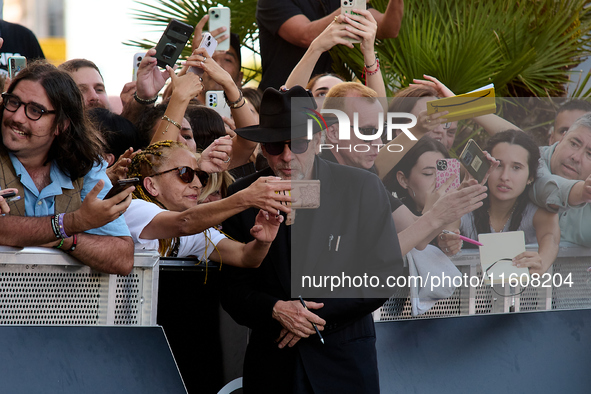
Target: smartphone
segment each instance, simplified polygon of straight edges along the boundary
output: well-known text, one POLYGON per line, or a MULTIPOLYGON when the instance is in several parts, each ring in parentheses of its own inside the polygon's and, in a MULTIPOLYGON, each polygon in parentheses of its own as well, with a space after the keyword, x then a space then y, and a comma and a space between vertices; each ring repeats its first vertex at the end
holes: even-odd
POLYGON ((460 155, 460 160, 470 175, 476 179, 481 184, 484 178, 490 167, 490 162, 489 162, 481 149, 474 140, 470 139, 460 155))
POLYGON ((142 52, 138 53, 133 54, 133 70, 132 81, 136 81, 137 79, 137 72, 139 68, 141 62, 145 56, 146 52, 142 52))
POLYGON ((185 23, 172 19, 169 23, 158 43, 156 47, 156 57, 158 66, 164 69, 166 65, 173 67, 194 30, 194 27, 185 23))
MULTIPOLYGON (((353 12, 353 9, 366 10, 367 6, 366 0, 341 0, 341 15, 353 14, 360 15, 353 12)), ((361 40, 354 39, 350 38, 345 38, 349 41, 353 43, 361 43, 361 40)))
POLYGON ((23 69, 26 67, 27 63, 26 58, 23 56, 12 56, 8 58, 8 65, 9 77, 12 79, 23 69))
POLYGON ((292 203, 282 202, 283 205, 288 205, 292 208, 305 209, 315 209, 320 207, 320 180, 279 180, 277 181, 271 181, 268 183, 279 183, 284 185, 286 189, 291 188, 291 190, 287 190, 276 192, 278 194, 290 195, 292 198, 292 203))
MULTIPOLYGON (((218 7, 213 7, 208 10, 209 17, 208 26, 210 32, 221 27, 227 27, 226 31, 215 37, 216 39, 225 34, 230 34, 230 8, 222 6, 216 6, 218 7)), ((217 49, 223 51, 229 50, 230 44, 230 38, 224 41, 219 44, 217 49)))
POLYGON ((219 90, 220 91, 207 91, 205 95, 205 105, 210 108, 214 109, 220 116, 231 118, 231 109, 227 104, 223 95, 223 91, 219 90))
MULTIPOLYGON (((202 39, 200 43, 199 48, 205 48, 209 56, 212 57, 215 51, 217 46, 217 42, 210 33, 206 32, 202 34, 202 39)), ((196 74, 202 77, 204 70, 198 67, 190 66, 188 71, 196 74)))
POLYGON ((454 177, 454 179, 450 186, 444 191, 447 192, 457 189, 460 185, 460 162, 456 159, 441 159, 436 161, 436 189, 438 189, 450 178, 454 177))
POLYGON ((118 194, 130 186, 134 186, 138 184, 140 180, 139 178, 135 177, 133 178, 123 179, 118 181, 109 191, 105 197, 102 199, 104 200, 108 199, 118 194))
POLYGON ((16 196, 17 193, 13 191, 8 192, 3 194, 0 193, 0 196, 6 199, 12 197, 16 196))

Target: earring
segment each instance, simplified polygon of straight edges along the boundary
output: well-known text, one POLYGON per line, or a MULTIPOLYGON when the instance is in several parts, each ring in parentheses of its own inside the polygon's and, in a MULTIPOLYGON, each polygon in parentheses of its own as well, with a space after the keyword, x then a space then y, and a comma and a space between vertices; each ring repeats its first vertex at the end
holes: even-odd
POLYGON ((412 192, 413 197, 416 197, 416 195, 414 191, 415 190, 412 190, 409 186, 408 189, 409 190, 412 192))
POLYGON ((532 184, 532 183, 531 179, 530 181, 529 181, 525 184, 530 185, 532 184))

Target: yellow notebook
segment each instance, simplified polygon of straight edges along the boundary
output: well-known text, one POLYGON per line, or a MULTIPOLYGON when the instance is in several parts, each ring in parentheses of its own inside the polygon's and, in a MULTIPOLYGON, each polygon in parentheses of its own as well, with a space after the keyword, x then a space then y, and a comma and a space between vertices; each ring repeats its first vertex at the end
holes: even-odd
POLYGON ((456 96, 435 100, 427 102, 427 113, 430 115, 438 112, 449 111, 449 114, 445 116, 448 122, 456 121, 475 117, 496 112, 496 107, 494 85, 490 84, 474 91, 456 96))

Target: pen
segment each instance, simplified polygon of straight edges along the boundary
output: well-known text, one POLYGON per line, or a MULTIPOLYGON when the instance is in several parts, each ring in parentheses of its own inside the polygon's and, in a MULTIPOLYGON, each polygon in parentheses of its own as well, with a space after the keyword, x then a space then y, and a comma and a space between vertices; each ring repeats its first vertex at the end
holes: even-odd
MULTIPOLYGON (((322 344, 324 344, 324 340, 322 336, 315 323, 311 322, 316 332, 319 337, 322 344)), ((308 309, 301 295, 300 294, 299 298, 302 305, 307 311, 308 309)))
MULTIPOLYGON (((483 246, 483 244, 479 242, 461 235, 460 234, 460 239, 469 243, 479 246, 483 246)), ((446 234, 455 234, 455 233, 448 230, 443 230, 442 232, 446 234)))

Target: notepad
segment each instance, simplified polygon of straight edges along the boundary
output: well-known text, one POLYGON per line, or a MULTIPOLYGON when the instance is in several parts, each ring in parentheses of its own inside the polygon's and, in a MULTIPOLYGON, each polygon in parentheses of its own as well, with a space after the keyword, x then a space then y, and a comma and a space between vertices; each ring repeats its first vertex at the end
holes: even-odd
POLYGON ((484 245, 479 248, 484 281, 487 285, 491 284, 491 276, 494 284, 509 284, 509 278, 512 277, 519 281, 520 275, 524 274, 529 276, 529 272, 528 268, 520 268, 512 265, 511 259, 524 252, 525 252, 525 240, 523 231, 514 231, 512 232, 490 233, 478 235, 478 240, 484 245))
POLYGON ((496 108, 495 93, 493 83, 471 92, 451 97, 444 98, 427 102, 427 113, 430 115, 438 112, 449 111, 445 118, 449 122, 467 119, 487 114, 496 113, 496 108))

